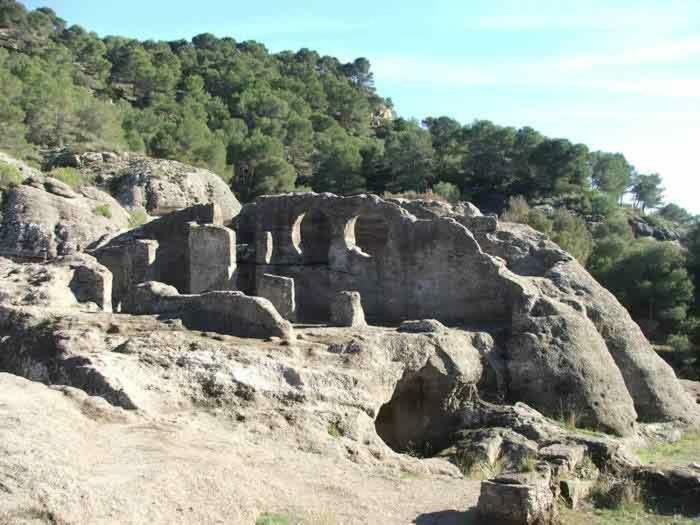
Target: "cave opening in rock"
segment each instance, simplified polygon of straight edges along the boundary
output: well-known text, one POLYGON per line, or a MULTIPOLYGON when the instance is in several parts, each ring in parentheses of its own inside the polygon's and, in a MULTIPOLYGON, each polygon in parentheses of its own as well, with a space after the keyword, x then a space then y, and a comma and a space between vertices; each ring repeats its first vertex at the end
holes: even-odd
POLYGON ((375 427, 378 434, 386 444, 396 452, 428 457, 450 446, 452 437, 459 425, 459 416, 449 404, 455 388, 454 380, 429 362, 423 368, 416 372, 407 373, 397 384, 391 399, 382 406, 375 421, 375 427))

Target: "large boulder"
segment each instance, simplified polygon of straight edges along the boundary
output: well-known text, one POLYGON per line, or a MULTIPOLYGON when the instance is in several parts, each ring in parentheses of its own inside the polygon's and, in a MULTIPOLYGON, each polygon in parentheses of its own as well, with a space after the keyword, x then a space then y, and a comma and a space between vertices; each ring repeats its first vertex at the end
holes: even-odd
POLYGON ((74 190, 63 182, 49 177, 35 176, 28 178, 19 186, 10 189, 3 197, 0 219, 0 255, 44 260, 85 250, 127 228, 129 223, 129 216, 119 203, 109 195, 93 187, 85 187, 74 190))
POLYGON ((28 306, 64 309, 75 307, 82 303, 86 306, 106 311, 111 311, 112 274, 93 257, 83 253, 78 253, 41 263, 20 264, 0 256, 0 275, 3 285, 0 289, 0 308, 28 306))
POLYGON ((240 210, 241 206, 225 181, 219 176, 209 170, 170 160, 150 158, 140 155, 91 152, 80 155, 71 155, 60 157, 54 160, 54 165, 69 164, 94 178, 98 184, 109 187, 110 191, 125 208, 130 209, 140 208, 152 216, 159 216, 198 204, 215 203, 220 207, 225 221, 230 221, 240 210))
POLYGON ((523 399, 549 415, 557 416, 554 404, 561 404, 560 415, 565 415, 566 405, 572 397, 564 383, 570 383, 573 393, 573 411, 589 423, 624 433, 630 432, 635 411, 641 422, 664 421, 679 421, 700 426, 700 412, 673 372, 672 368, 659 357, 625 308, 572 257, 543 235, 523 224, 501 223, 495 233, 477 233, 477 240, 484 251, 505 261, 508 267, 528 288, 519 307, 514 309, 513 325, 515 329, 505 359, 517 391, 526 395, 523 399), (541 396, 528 380, 542 381, 548 385, 549 399, 541 396), (567 378, 563 383, 549 381, 556 375, 567 378), (517 378, 529 370, 527 377, 517 378), (605 386, 594 386, 604 380, 605 386), (634 405, 633 410, 629 403, 630 397, 634 405), (523 344, 531 350, 525 352, 523 344))

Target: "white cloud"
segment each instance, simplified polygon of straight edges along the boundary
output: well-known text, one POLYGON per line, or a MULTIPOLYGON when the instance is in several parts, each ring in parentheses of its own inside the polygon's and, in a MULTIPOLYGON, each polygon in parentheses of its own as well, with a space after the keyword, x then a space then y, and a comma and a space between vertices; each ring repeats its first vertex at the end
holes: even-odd
POLYGON ((541 87, 545 89, 566 88, 657 97, 700 98, 700 70, 691 75, 678 73, 657 73, 645 66, 676 64, 693 57, 700 57, 700 37, 665 42, 653 47, 630 49, 605 54, 561 56, 552 60, 504 63, 471 63, 467 61, 455 60, 448 62, 415 56, 394 55, 374 58, 372 62, 375 76, 379 82, 389 82, 448 88, 463 88, 483 86, 506 87, 541 87))
POLYGON ((456 87, 481 86, 495 83, 499 78, 478 67, 460 62, 448 63, 414 57, 386 56, 373 59, 372 66, 375 76, 383 81, 456 87))
POLYGON ((563 71, 577 71, 593 69, 597 67, 618 66, 629 66, 649 64, 675 63, 700 56, 700 36, 690 38, 663 42, 648 47, 624 49, 606 54, 577 55, 559 58, 557 64, 563 71))
POLYGON ((688 24, 688 12, 677 2, 675 7, 670 3, 663 9, 645 9, 638 6, 614 7, 578 4, 574 7, 564 2, 558 2, 548 5, 541 1, 527 3, 523 2, 510 6, 507 14, 497 14, 478 17, 468 22, 467 26, 490 30, 515 31, 587 29, 598 30, 633 30, 643 27, 668 30, 688 24))

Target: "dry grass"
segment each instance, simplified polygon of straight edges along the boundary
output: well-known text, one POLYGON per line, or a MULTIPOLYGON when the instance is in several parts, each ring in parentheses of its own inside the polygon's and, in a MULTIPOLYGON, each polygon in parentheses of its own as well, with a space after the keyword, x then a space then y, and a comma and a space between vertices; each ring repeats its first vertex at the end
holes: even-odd
POLYGON ((465 457, 463 458, 459 458, 457 466, 466 478, 474 480, 486 480, 494 478, 503 472, 505 468, 505 464, 501 459, 497 459, 494 463, 490 463, 487 461, 479 460, 475 460, 472 458, 465 457))
POLYGON ((676 515, 672 516, 661 515, 649 511, 640 503, 620 509, 590 509, 574 511, 565 507, 560 507, 560 512, 561 522, 567 525, 693 525, 697 525, 698 521, 696 518, 689 518, 676 515))

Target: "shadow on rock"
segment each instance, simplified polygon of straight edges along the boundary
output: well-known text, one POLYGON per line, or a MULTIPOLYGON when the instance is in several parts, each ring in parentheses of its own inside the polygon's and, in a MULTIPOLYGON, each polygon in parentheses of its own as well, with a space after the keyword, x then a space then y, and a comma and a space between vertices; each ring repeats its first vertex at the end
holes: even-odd
POLYGON ((454 510, 448 510, 419 514, 413 523, 417 525, 478 525, 476 507, 467 511, 462 512, 454 510))

